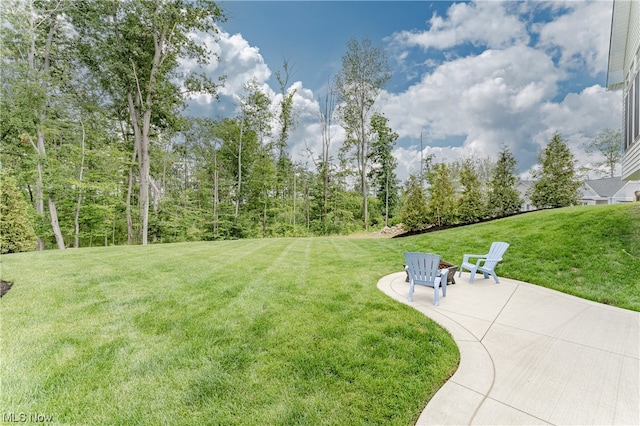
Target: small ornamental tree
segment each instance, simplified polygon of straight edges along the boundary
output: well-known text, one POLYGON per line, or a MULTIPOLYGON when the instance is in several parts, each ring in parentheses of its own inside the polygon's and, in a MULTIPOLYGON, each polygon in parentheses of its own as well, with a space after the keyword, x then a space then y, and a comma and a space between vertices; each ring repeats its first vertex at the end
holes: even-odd
POLYGON ((463 187, 462 196, 459 201, 458 206, 458 216, 463 223, 470 223, 477 222, 486 216, 485 200, 481 188, 480 180, 478 175, 471 160, 468 159, 464 161, 460 175, 460 182, 463 187))
POLYGON ((411 175, 407 183, 406 196, 406 200, 402 208, 400 216, 403 227, 408 231, 413 231, 425 228, 428 223, 428 209, 426 196, 422 187, 419 177, 415 175, 411 175))
POLYGON ((566 143, 557 132, 547 146, 538 156, 538 160, 542 168, 534 172, 533 176, 536 181, 533 185, 530 191, 530 198, 533 204, 539 208, 551 208, 564 207, 578 204, 578 190, 581 184, 576 178, 575 162, 574 157, 566 143))
POLYGON ((430 217, 438 226, 445 225, 449 225, 454 223, 456 218, 456 205, 454 189, 449 169, 445 163, 439 163, 434 166, 432 170, 428 173, 428 179, 431 185, 428 189, 430 195, 428 204, 430 217))
POLYGON ((0 254, 32 251, 36 249, 36 237, 33 225, 31 220, 33 216, 29 205, 20 192, 14 178, 3 171, 0 175, 0 254))
POLYGON ((516 159, 506 146, 503 146, 498 159, 493 168, 492 175, 489 185, 489 189, 487 210, 492 217, 501 217, 516 213, 520 210, 522 202, 519 196, 519 193, 515 186, 517 182, 516 169, 516 159))

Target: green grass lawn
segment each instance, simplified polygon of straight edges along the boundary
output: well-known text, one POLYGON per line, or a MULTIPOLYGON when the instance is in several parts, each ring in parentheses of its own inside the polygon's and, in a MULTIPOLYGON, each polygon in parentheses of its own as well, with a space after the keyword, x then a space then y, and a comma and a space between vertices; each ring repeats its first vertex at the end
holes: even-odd
POLYGON ((3 412, 45 413, 61 422, 73 424, 257 424, 408 424, 415 420, 426 402, 455 370, 460 356, 450 336, 421 314, 391 300, 375 288, 379 277, 402 268, 401 242, 381 239, 311 238, 305 239, 273 239, 55 251, 3 256, 3 278, 16 282, 1 302, 2 327, 1 406, 3 412))
POLYGON ((498 270, 499 274, 640 312, 640 206, 617 205, 543 211, 455 229, 399 239, 337 238, 267 239, 37 252, 2 256, 2 278, 15 284, 0 301, 0 412, 5 413, 41 413, 67 424, 412 424, 429 399, 455 370, 460 356, 451 337, 427 317, 386 297, 375 287, 379 277, 402 269, 402 251, 430 251, 458 264, 464 253, 484 253, 492 241, 503 240, 512 244, 498 270))

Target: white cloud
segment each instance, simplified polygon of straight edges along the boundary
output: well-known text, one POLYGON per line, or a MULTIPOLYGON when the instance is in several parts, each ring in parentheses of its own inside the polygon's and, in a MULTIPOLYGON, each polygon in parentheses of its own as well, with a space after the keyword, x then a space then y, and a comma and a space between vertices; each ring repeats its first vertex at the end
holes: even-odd
POLYGON ((439 147, 423 146, 421 151, 419 145, 412 145, 408 147, 400 146, 394 149, 392 153, 398 162, 398 166, 396 170, 396 175, 400 180, 404 181, 412 174, 419 173, 421 162, 429 156, 433 154, 435 163, 443 162, 448 163, 462 159, 468 154, 462 147, 439 147))
MULTIPOLYGON (((217 105, 216 109, 233 110, 233 103, 243 92, 243 85, 255 78, 259 85, 263 85, 269 79, 271 72, 260 53, 258 48, 250 45, 240 34, 231 35, 221 30, 216 38, 209 34, 199 34, 191 36, 198 38, 200 42, 206 45, 213 54, 210 63, 205 65, 197 64, 193 59, 183 60, 181 64, 182 71, 194 71, 203 72, 212 78, 227 76, 223 86, 219 90, 219 95, 230 98, 222 101, 221 105, 217 105), (219 61, 215 59, 216 55, 219 61)), ((191 95, 192 106, 204 109, 211 106, 216 100, 210 95, 204 94, 191 95)))
POLYGON ((560 57, 560 65, 567 68, 577 69, 586 67, 592 76, 607 70, 611 15, 611 2, 599 1, 589 2, 570 2, 562 3, 563 6, 570 8, 570 12, 563 15, 545 24, 540 25, 538 30, 540 36, 539 47, 552 50, 557 49, 560 57))
MULTIPOLYGON (((271 100, 274 117, 272 127, 274 134, 278 133, 280 125, 277 120, 278 106, 282 100, 282 94, 274 91, 268 84, 271 73, 258 48, 249 44, 240 34, 231 35, 221 30, 218 39, 206 34, 198 36, 220 60, 203 66, 193 61, 186 60, 181 64, 184 71, 196 70, 207 73, 210 77, 227 76, 224 86, 219 90, 220 100, 216 101, 212 96, 204 94, 193 95, 190 100, 191 114, 209 116, 234 116, 237 112, 236 102, 244 93, 243 85, 255 79, 261 89, 271 100)), ((295 90, 293 108, 297 123, 289 138, 289 151, 294 161, 311 164, 309 150, 316 156, 321 152, 321 135, 319 125, 319 105, 311 90, 304 87, 302 82, 296 81, 287 90, 295 90)), ((343 131, 334 125, 333 133, 335 140, 333 148, 335 150, 343 131)))
MULTIPOLYGON (((461 154, 455 149, 462 149, 466 154, 495 155, 505 143, 516 157, 521 170, 527 169, 536 162, 536 155, 557 130, 566 138, 579 161, 588 162, 581 145, 602 129, 619 127, 621 103, 619 94, 607 92, 597 84, 578 93, 570 93, 562 101, 554 101, 561 83, 575 78, 577 73, 586 69, 592 77, 606 70, 611 6, 607 1, 543 3, 479 2, 455 4, 448 9, 446 16, 433 15, 427 31, 403 31, 388 39, 401 64, 407 57, 408 48, 417 47, 445 51, 445 62, 423 75, 421 81, 400 94, 384 92, 378 104, 390 119, 390 125, 410 144, 424 132, 427 142, 439 144, 454 139, 449 155, 461 154), (458 50, 447 50, 465 44, 490 47, 478 56, 458 57, 458 50), (547 23, 526 23, 537 13, 556 17, 547 23), (538 33, 539 39, 536 46, 529 46, 528 24, 532 33, 538 33)), ((397 149, 400 164, 414 164, 417 151, 414 146, 406 151, 397 149)))
POLYGON ((442 64, 431 73, 423 76, 422 81, 400 94, 383 92, 378 104, 388 117, 392 128, 402 137, 417 139, 422 131, 428 141, 441 140, 455 136, 465 136, 464 149, 469 153, 480 153, 484 156, 497 153, 503 143, 515 149, 516 145, 526 143, 522 137, 540 129, 540 118, 539 105, 556 95, 557 83, 563 74, 555 68, 551 59, 542 52, 523 45, 517 45, 503 50, 488 50, 477 56, 470 56, 442 64))
POLYGON ((221 59, 220 64, 220 69, 227 77, 225 82, 225 86, 220 93, 229 96, 241 93, 243 85, 255 78, 260 85, 269 79, 271 72, 260 53, 258 48, 250 45, 240 34, 230 35, 221 31, 221 35, 218 45, 220 51, 219 55, 221 59))
POLYGON ((585 88, 581 93, 569 93, 560 103, 547 102, 540 106, 541 120, 545 129, 533 137, 541 150, 547 144, 556 131, 565 139, 580 164, 587 165, 591 160, 584 151, 583 145, 591 140, 603 129, 621 129, 622 101, 620 92, 611 92, 598 85, 585 88))
POLYGON ((621 127, 622 107, 621 92, 611 92, 598 85, 585 88, 579 93, 570 93, 559 103, 548 102, 540 106, 542 122, 550 129, 551 133, 556 130, 566 134, 574 134, 578 133, 593 134, 604 128, 610 128, 615 129, 621 127))
POLYGON ((461 3, 452 4, 444 18, 435 13, 429 21, 429 29, 425 31, 403 31, 394 34, 391 38, 393 44, 403 47, 411 47, 418 46, 424 49, 448 49, 461 44, 468 43, 485 46, 492 48, 500 48, 519 43, 528 43, 529 38, 525 24, 507 10, 510 6, 509 2, 479 1, 481 2, 461 3))
MULTIPOLYGON (((419 81, 400 93, 382 92, 377 105, 389 119, 389 125, 401 136, 394 154, 400 163, 396 174, 403 179, 419 169, 420 153, 418 143, 421 132, 424 136, 423 156, 434 154, 437 161, 449 161, 471 155, 495 157, 504 144, 515 154, 519 170, 524 171, 536 163, 536 155, 557 130, 565 138, 581 163, 588 162, 581 145, 605 128, 618 128, 621 120, 620 93, 606 91, 597 84, 558 100, 560 85, 568 82, 586 68, 592 76, 604 71, 607 63, 610 4, 606 2, 563 2, 551 4, 482 1, 455 4, 448 9, 446 16, 432 16, 428 31, 396 33, 386 40, 397 54, 400 63, 423 47, 421 61, 431 68, 419 81), (549 23, 524 22, 541 11, 557 18, 549 23), (487 48, 480 53, 464 56, 454 47, 463 45, 465 51, 470 45, 487 48), (443 49, 444 58, 435 58, 428 50, 443 49), (528 30, 539 35, 535 46, 531 46, 528 30)), ((225 86, 220 92, 222 102, 214 104, 212 99, 202 96, 192 102, 199 108, 233 115, 233 100, 242 94, 242 85, 255 78, 276 106, 282 97, 267 86, 271 73, 258 48, 250 45, 241 35, 222 32, 217 42, 212 38, 206 39, 209 46, 222 59, 204 69, 212 76, 228 75, 225 86)), ((317 158, 322 150, 318 95, 298 81, 289 90, 295 89, 294 108, 298 123, 288 139, 289 151, 294 161, 305 163, 313 169, 312 155, 317 158)), ((332 152, 334 156, 344 137, 344 129, 334 124, 332 131, 332 152)), ((184 63, 189 70, 197 64, 184 63)))

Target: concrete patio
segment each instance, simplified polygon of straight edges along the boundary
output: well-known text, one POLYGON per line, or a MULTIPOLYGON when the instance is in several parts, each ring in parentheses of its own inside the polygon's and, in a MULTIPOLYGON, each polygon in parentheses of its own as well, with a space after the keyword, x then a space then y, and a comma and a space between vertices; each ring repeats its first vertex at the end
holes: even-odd
POLYGON ((458 370, 430 401, 418 420, 417 425, 511 424, 640 425, 640 313, 603 305, 516 280, 500 278, 500 284, 478 275, 470 285, 468 273, 456 278, 457 284, 447 286, 447 297, 440 298, 440 307, 433 307, 433 289, 416 285, 413 303, 407 302, 408 288, 404 271, 383 277, 378 283, 378 288, 391 297, 416 309, 434 320, 450 332, 459 347, 461 358, 458 370))

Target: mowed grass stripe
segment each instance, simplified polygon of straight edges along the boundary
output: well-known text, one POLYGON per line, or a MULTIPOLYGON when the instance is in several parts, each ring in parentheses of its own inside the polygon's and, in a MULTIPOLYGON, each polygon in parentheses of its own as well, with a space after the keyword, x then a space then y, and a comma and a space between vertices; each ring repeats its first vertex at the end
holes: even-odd
MULTIPOLYGON (((423 403, 411 397, 399 411, 395 394, 421 395, 422 402, 447 378, 445 374, 428 375, 419 361, 434 342, 449 375, 457 362, 457 351, 448 335, 424 317, 383 297, 375 288, 375 280, 362 252, 347 239, 340 239, 337 249, 333 238, 258 240, 214 243, 127 248, 120 258, 107 249, 77 250, 47 258, 32 267, 33 276, 48 275, 50 280, 23 284, 18 276, 14 298, 3 298, 3 352, 11 355, 1 366, 4 376, 2 406, 25 411, 50 412, 61 422, 92 424, 115 423, 153 424, 160 423, 183 424, 205 423, 234 424, 331 424, 383 422, 406 424, 416 417, 423 403), (38 301, 50 305, 27 315, 21 308, 22 301, 37 307, 38 301), (352 251, 356 265, 335 253, 352 251), (22 336, 22 341, 4 338, 15 334, 22 336), (89 278, 78 271, 92 271, 89 278)), ((15 276, 28 261, 29 255, 6 256, 7 274, 15 276)))
POLYGON ((2 256, 2 277, 16 284, 0 301, 1 315, 0 343, 2 388, 0 403, 5 411, 47 413, 63 424, 409 424, 415 420, 428 400, 455 369, 460 355, 448 334, 421 314, 384 296, 374 285, 381 276, 401 269, 403 251, 425 251, 441 254, 443 259, 458 263, 465 252, 484 252, 492 241, 503 240, 512 244, 497 270, 501 276, 521 279, 617 306, 640 310, 640 206, 628 205, 546 211, 402 239, 326 238, 227 241, 133 247, 111 247, 2 256))

